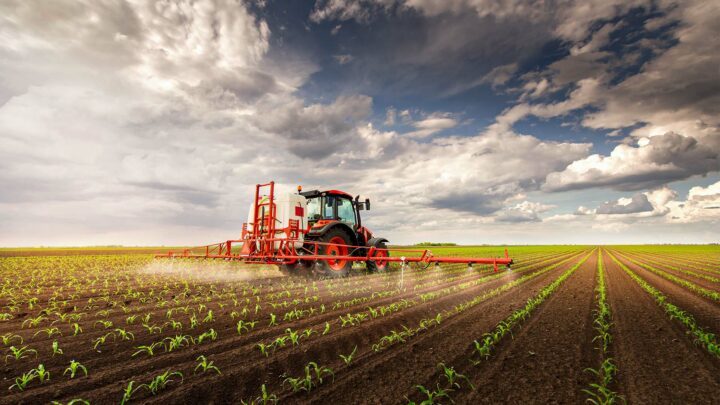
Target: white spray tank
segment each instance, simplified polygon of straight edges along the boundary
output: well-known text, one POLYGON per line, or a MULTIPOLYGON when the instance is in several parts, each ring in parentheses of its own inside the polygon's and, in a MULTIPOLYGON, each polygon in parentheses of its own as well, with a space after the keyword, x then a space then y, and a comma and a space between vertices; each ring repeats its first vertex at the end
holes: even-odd
MULTIPOLYGON (((276 212, 275 229, 275 238, 289 238, 285 231, 290 225, 290 220, 297 220, 300 230, 307 228, 307 221, 305 217, 307 210, 307 200, 304 196, 297 194, 288 192, 286 193, 277 193, 275 197, 276 212)), ((251 232, 254 226, 254 205, 250 205, 247 223, 248 231, 251 232)), ((298 233, 295 248, 302 248, 304 233, 298 233)), ((268 215, 269 206, 262 206, 259 215, 260 219, 264 215, 268 215)), ((267 203, 269 196, 263 196, 259 203, 267 203)), ((280 242, 275 242, 275 249, 278 250, 280 242)))

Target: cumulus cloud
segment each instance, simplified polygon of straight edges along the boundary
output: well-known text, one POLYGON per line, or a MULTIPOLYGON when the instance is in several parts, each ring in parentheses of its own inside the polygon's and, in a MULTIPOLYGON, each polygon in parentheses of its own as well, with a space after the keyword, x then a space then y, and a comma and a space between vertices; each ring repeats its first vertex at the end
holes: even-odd
POLYGON ((604 186, 624 191, 658 187, 672 181, 685 179, 692 176, 720 170, 720 134, 711 134, 698 139, 673 133, 646 138, 641 138, 637 145, 618 145, 609 156, 594 154, 574 162, 562 171, 549 174, 543 189, 550 191, 559 191, 604 186))
POLYGON ((443 130, 452 128, 458 125, 458 121, 449 114, 438 113, 434 113, 418 121, 413 122, 412 124, 416 129, 415 131, 411 131, 406 135, 415 138, 425 138, 443 130))
POLYGON ((536 202, 524 201, 502 211, 495 219, 500 222, 520 223, 523 222, 540 222, 541 220, 539 214, 546 212, 556 207, 555 205, 544 204, 536 202))
POLYGON ((252 119, 256 126, 265 131, 279 135, 287 142, 290 150, 299 157, 306 158, 321 159, 343 148, 356 133, 355 130, 359 121, 367 118, 371 112, 372 104, 372 98, 365 96, 343 96, 329 104, 313 104, 305 106, 302 100, 297 99, 279 106, 273 105, 265 111, 263 107, 260 113, 252 119))
POLYGON ((705 187, 694 187, 689 190, 686 201, 673 201, 668 203, 670 212, 669 216, 671 221, 680 223, 707 222, 716 223, 720 221, 720 181, 705 187))
POLYGON ((631 214, 643 212, 648 212, 653 210, 653 206, 649 201, 646 195, 642 193, 638 193, 629 198, 622 198, 614 202, 605 202, 596 209, 596 214, 603 215, 616 215, 631 214))

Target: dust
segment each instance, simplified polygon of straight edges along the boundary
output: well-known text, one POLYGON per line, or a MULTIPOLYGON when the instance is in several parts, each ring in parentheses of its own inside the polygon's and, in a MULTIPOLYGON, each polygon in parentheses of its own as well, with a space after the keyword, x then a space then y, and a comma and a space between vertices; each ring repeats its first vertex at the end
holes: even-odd
POLYGON ((207 282, 236 282, 283 277, 277 267, 272 265, 248 264, 240 262, 210 259, 189 259, 176 258, 172 259, 155 259, 141 270, 142 274, 156 275, 207 282))

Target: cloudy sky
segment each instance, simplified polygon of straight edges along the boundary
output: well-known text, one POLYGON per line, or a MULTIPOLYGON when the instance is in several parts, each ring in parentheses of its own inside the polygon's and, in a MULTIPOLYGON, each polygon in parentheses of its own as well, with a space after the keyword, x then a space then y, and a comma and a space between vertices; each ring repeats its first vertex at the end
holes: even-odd
POLYGON ((361 0, 273 1, 200 0, 154 1, 4 0, 0 2, 0 245, 198 244, 238 237, 255 184, 273 179, 284 185, 342 189, 374 200, 364 223, 393 242, 448 241, 463 243, 576 243, 719 242, 720 230, 720 1, 554 0, 361 0))

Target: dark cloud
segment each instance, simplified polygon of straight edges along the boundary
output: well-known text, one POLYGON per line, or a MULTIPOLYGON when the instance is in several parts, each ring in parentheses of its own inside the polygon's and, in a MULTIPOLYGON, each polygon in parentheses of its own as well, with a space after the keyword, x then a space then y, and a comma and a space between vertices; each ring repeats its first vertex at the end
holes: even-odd
POLYGON ((615 215, 630 214, 653 211, 654 207, 650 202, 645 194, 641 193, 637 193, 631 197, 631 200, 625 204, 622 204, 618 201, 610 202, 606 202, 599 206, 596 211, 597 214, 615 215))
POLYGON ((300 100, 275 107, 271 110, 262 112, 253 119, 258 128, 280 136, 290 151, 301 158, 316 159, 322 159, 331 155, 351 143, 357 136, 356 128, 360 120, 367 119, 371 112, 372 100, 369 96, 343 96, 329 104, 320 104, 304 105, 300 100))

